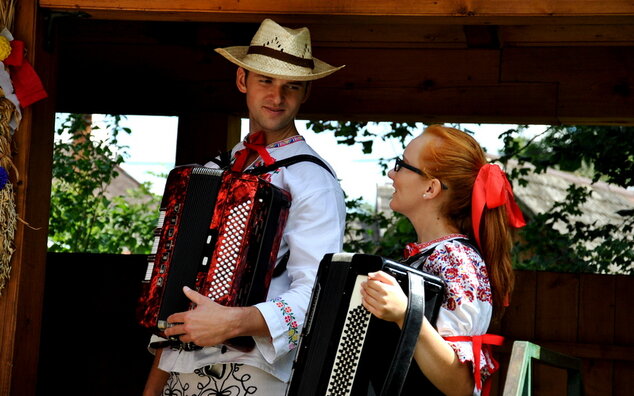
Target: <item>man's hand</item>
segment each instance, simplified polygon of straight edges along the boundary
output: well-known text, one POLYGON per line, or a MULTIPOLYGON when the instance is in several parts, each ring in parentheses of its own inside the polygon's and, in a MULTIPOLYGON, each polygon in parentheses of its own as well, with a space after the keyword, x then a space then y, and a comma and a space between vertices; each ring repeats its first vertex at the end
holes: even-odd
POLYGON ((197 306, 192 310, 173 314, 168 317, 167 322, 176 324, 164 331, 166 336, 178 336, 181 341, 186 343, 191 342, 200 346, 211 346, 220 344, 231 338, 247 335, 251 336, 268 335, 268 328, 259 310, 254 307, 228 307, 218 304, 207 297, 187 287, 183 287, 184 294, 197 306))

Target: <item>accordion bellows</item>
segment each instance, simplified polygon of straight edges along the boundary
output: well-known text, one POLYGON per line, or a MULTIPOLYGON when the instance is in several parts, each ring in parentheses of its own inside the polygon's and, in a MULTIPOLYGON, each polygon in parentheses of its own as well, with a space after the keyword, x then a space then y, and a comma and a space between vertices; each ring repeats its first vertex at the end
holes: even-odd
POLYGON ((155 240, 144 281, 145 285, 138 306, 139 323, 159 335, 168 325, 166 319, 172 314, 193 308, 181 289, 186 285, 224 306, 248 306, 264 301, 268 291, 291 201, 289 193, 253 175, 207 168, 195 164, 174 168, 168 176, 160 210, 160 216, 155 233, 155 240))

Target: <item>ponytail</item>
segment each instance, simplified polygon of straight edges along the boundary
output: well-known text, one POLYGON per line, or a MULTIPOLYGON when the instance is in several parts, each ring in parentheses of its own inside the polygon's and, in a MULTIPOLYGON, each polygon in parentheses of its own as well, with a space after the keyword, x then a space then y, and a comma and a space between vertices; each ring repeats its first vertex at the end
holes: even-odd
POLYGON ((468 134, 459 130, 439 125, 431 125, 423 132, 436 137, 422 154, 422 163, 429 165, 427 172, 447 184, 449 197, 441 209, 442 213, 462 232, 478 243, 486 265, 492 290, 493 306, 497 316, 508 303, 514 284, 514 277, 510 254, 512 243, 509 226, 509 218, 512 225, 516 227, 524 224, 521 212, 515 203, 510 185, 506 177, 498 166, 487 164, 485 153, 475 139, 468 134))

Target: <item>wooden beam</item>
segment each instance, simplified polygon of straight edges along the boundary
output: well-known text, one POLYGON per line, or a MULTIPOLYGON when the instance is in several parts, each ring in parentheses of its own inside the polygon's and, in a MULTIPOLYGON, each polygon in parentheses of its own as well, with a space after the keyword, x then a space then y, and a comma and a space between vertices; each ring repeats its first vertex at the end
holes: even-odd
POLYGON ((596 120, 611 120, 615 123, 621 122, 631 125, 634 112, 634 47, 570 47, 566 48, 511 48, 503 50, 501 61, 501 82, 551 82, 559 84, 557 114, 562 123, 587 123, 596 120))
POLYGON ((504 26, 499 28, 499 36, 503 46, 507 47, 512 46, 613 46, 634 46, 634 21, 630 24, 598 25, 538 25, 504 26))
MULTIPOLYGON (((443 48, 447 49, 472 48, 487 48, 529 46, 634 46, 634 18, 627 24, 540 24, 518 25, 471 25, 418 23, 414 24, 392 23, 326 23, 325 18, 309 24, 314 47, 381 48, 443 48), (482 46, 483 42, 490 45, 482 46)), ((76 43, 99 44, 135 44, 154 45, 166 43, 194 46, 226 46, 248 44, 259 23, 171 23, 167 22, 139 23, 134 21, 82 19, 69 17, 55 22, 60 31, 55 34, 63 36, 66 44, 76 43), (80 29, 83 34, 76 34, 80 29)), ((294 27, 301 26, 296 20, 288 25, 294 27)))
POLYGON ((204 165, 212 158, 229 149, 239 140, 240 134, 240 118, 225 114, 217 114, 206 112, 200 113, 185 113, 179 115, 178 132, 178 137, 176 151, 176 165, 192 164, 193 163, 204 165))
POLYGON ((634 4, 627 0, 613 0, 608 2, 564 0, 525 1, 521 0, 458 0, 454 1, 418 0, 413 1, 391 0, 350 0, 334 2, 328 2, 316 0, 282 0, 273 2, 266 0, 239 1, 231 0, 152 0, 39 0, 40 7, 62 10, 82 11, 91 14, 125 12, 135 12, 144 13, 149 20, 153 14, 199 15, 212 14, 243 14, 266 15, 284 14, 289 15, 339 15, 352 16, 356 15, 369 16, 375 15, 386 16, 434 16, 457 17, 498 16, 539 16, 543 17, 558 16, 634 16, 634 4))

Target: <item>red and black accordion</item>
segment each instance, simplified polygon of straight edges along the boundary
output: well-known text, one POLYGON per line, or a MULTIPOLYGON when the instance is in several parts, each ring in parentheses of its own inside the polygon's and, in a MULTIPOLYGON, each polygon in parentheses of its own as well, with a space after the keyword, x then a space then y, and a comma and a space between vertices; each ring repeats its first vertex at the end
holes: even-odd
POLYGON ((226 306, 248 306, 264 301, 268 291, 291 201, 289 193, 254 175, 208 168, 196 165, 175 167, 168 176, 161 204, 159 221, 155 233, 155 238, 144 281, 144 290, 139 301, 138 312, 140 325, 152 329, 157 336, 168 327, 167 318, 172 314, 194 308, 182 290, 185 285, 219 303, 226 306))
POLYGON ((294 363, 287 396, 354 396, 381 395, 398 396, 412 373, 422 376, 417 367, 410 368, 414 349, 422 323, 423 314, 431 323, 435 324, 443 297, 444 284, 440 278, 405 265, 375 255, 341 253, 325 255, 318 271, 309 308, 294 363), (399 284, 409 297, 408 307, 402 331, 396 324, 377 319, 362 306, 360 290, 361 283, 367 279, 367 274, 379 270, 386 272, 395 277, 399 284))

